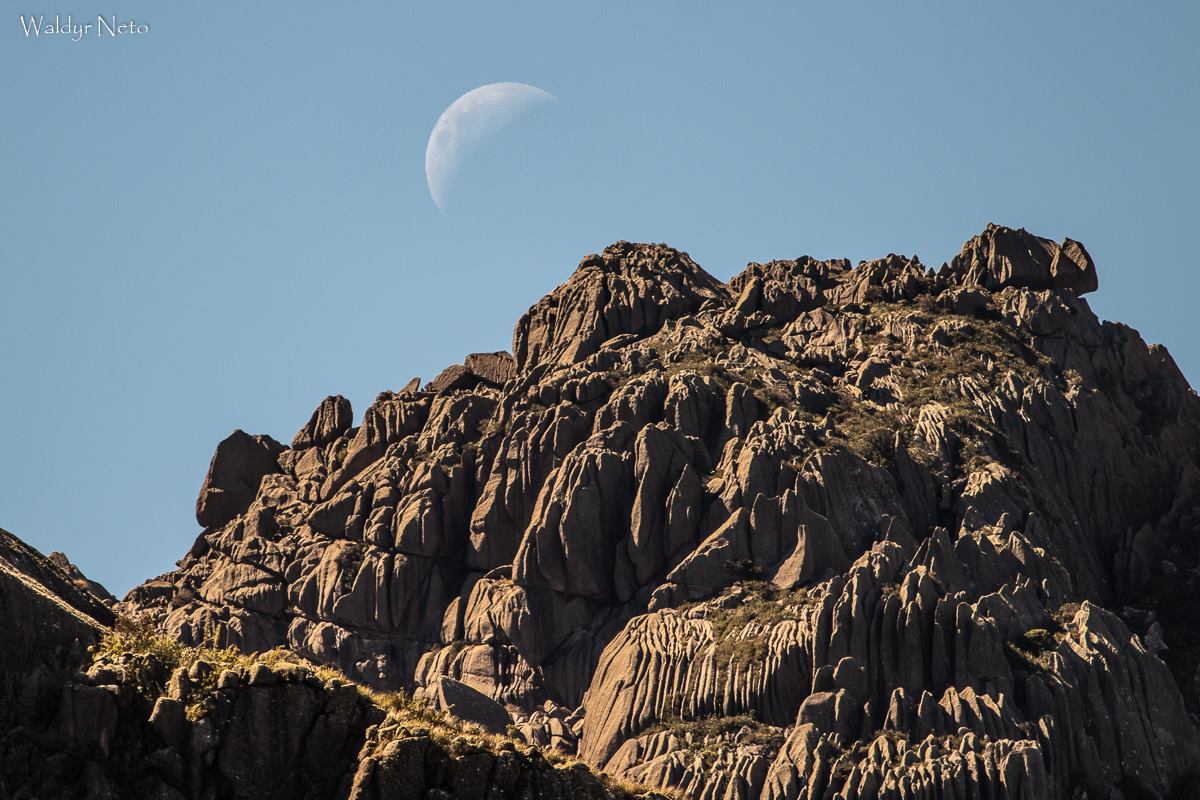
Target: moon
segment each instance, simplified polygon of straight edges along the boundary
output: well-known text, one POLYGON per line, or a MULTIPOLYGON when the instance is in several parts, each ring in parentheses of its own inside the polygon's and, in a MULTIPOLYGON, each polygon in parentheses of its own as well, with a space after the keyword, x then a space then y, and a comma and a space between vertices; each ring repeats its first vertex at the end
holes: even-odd
POLYGON ((435 205, 445 214, 445 206, 455 173, 467 156, 489 137, 502 130, 527 110, 536 106, 557 101, 555 96, 535 86, 516 82, 500 82, 480 86, 465 93, 451 104, 439 117, 428 139, 425 160, 425 168, 428 187, 435 205))

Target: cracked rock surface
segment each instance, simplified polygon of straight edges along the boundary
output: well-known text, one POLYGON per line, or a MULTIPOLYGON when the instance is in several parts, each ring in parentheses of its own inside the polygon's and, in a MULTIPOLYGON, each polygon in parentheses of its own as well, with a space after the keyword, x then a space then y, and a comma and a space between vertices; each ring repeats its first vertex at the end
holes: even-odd
POLYGON ((802 258, 751 265, 725 284, 667 245, 619 242, 582 260, 574 274, 520 317, 509 353, 474 353, 428 382, 381 393, 356 426, 347 400, 327 397, 289 446, 238 431, 219 445, 196 508, 203 531, 175 570, 134 589, 122 604, 183 643, 264 651, 281 646, 380 689, 407 688, 434 702, 459 703, 495 729, 506 714, 520 737, 636 782, 702 799, 1127 798, 1199 797, 1200 401, 1163 347, 1146 344, 1132 328, 1098 319, 1083 296, 1098 289, 1097 269, 1083 245, 990 225, 937 272, 897 254, 858 264, 802 258))

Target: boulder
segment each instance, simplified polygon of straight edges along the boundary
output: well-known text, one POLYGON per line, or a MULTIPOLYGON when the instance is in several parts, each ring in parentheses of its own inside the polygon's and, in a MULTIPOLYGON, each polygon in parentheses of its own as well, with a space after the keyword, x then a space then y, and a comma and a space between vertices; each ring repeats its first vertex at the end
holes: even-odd
POLYGON ((446 368, 425 387, 425 391, 439 393, 470 389, 479 383, 479 378, 469 371, 465 365, 455 364, 446 368))
POLYGON ((282 471, 277 458, 286 448, 267 435, 250 435, 239 429, 219 443, 213 456, 197 500, 196 517, 200 525, 207 528, 218 528, 247 510, 258 493, 260 484, 264 476, 282 471))
POLYGON ((465 366, 467 370, 481 380, 494 386, 502 386, 516 375, 516 365, 512 355, 505 351, 488 353, 474 353, 467 356, 465 366))
POLYGON ((453 678, 441 677, 433 685, 430 692, 433 705, 460 720, 476 724, 493 733, 504 733, 513 720, 503 706, 476 690, 453 678))

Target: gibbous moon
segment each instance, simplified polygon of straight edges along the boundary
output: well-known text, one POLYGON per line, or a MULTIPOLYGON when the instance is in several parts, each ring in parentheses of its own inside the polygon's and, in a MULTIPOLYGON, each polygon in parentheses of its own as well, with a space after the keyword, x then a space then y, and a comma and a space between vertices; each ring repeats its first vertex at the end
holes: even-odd
POLYGON ((434 127, 428 141, 425 160, 427 183, 435 205, 442 211, 454 176, 463 160, 481 143, 504 128, 529 108, 549 102, 557 102, 557 97, 543 90, 527 84, 512 82, 485 84, 462 95, 443 112, 434 127))

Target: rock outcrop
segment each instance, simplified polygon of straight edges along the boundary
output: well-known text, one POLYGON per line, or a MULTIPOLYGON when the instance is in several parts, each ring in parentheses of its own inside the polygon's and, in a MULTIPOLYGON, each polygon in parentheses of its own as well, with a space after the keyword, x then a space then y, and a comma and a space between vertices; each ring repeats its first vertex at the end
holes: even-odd
POLYGON ((726 287, 693 262, 687 255, 664 245, 639 245, 622 241, 582 260, 572 278, 530 309, 520 320, 513 335, 517 369, 525 373, 541 365, 576 363, 595 353, 603 342, 623 334, 643 336, 656 332, 665 323, 699 310, 706 302, 726 299, 726 287))
POLYGON ((107 635, 89 667, 65 683, 50 722, 5 738, 0 756, 0 797, 182 800, 189 797, 212 800, 392 800, 399 798, 521 798, 611 800, 666 800, 660 794, 626 789, 581 764, 547 759, 541 751, 444 714, 401 695, 385 695, 363 690, 330 669, 320 669, 277 650, 251 659, 227 650, 184 648, 167 638, 120 629, 107 635))
POLYGON ((1093 262, 1083 245, 1069 238, 1060 244, 1033 235, 1022 229, 1014 230, 990 224, 985 232, 966 243, 961 252, 949 265, 946 274, 959 283, 972 284, 994 289, 1010 286, 1041 290, 1050 289, 1066 289, 1080 295, 1098 290, 1098 280, 1093 262))
MULTIPOLYGON (((200 525, 207 527, 220 527, 245 511, 257 495, 263 478, 270 474, 279 472, 278 458, 284 447, 267 436, 252 436, 240 430, 236 430, 219 444, 214 455, 197 501, 196 518, 200 525)), ((323 403, 307 426, 296 437, 302 444, 310 438, 309 429, 316 425, 328 425, 326 403, 323 403)), ((345 410, 350 411, 347 403, 345 410)))
POLYGON ((86 648, 98 641, 101 634, 116 618, 98 593, 108 594, 102 587, 90 581, 60 553, 49 559, 8 532, 0 530, 0 750, 4 746, 6 727, 34 713, 57 693, 64 675, 73 671, 86 656, 86 648), (97 587, 96 595, 90 589, 91 585, 97 587))
MULTIPOLYGON (((1167 353, 1123 325, 1098 320, 1083 296, 1099 287, 1095 267, 1083 245, 990 225, 937 273, 902 255, 855 264, 806 258, 753 265, 725 284, 670 247, 621 242, 583 260, 574 275, 521 317, 508 354, 474 354, 428 383, 381 394, 355 427, 344 398, 327 398, 289 448, 238 432, 219 446, 197 507, 204 531, 175 570, 134 590, 122 605, 183 643, 264 651, 280 646, 380 689, 411 689, 448 707, 461 703, 497 729, 506 713, 519 736, 626 778, 693 797, 738 800, 1192 797, 1200 764, 1200 571, 1200 402, 1167 353)), ((368 798, 399 791, 411 751, 379 739, 368 798)))
POLYGON ((30 742, 30 730, 46 722, 59 700, 63 686, 88 658, 87 649, 95 645, 115 618, 99 593, 107 594, 102 587, 89 580, 60 553, 48 558, 6 531, 0 530, 0 798, 7 800, 13 787, 9 777, 16 771, 12 752, 30 742))
POLYGON ((48 561, 69 577, 70 581, 78 590, 99 600, 107 606, 117 602, 117 598, 100 583, 90 579, 71 561, 67 555, 61 552, 52 552, 46 557, 48 561))

